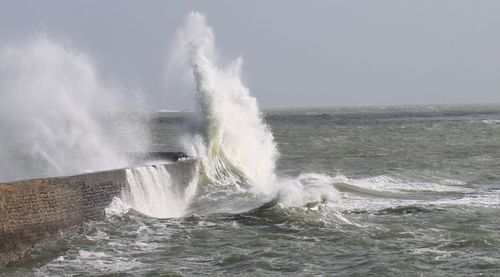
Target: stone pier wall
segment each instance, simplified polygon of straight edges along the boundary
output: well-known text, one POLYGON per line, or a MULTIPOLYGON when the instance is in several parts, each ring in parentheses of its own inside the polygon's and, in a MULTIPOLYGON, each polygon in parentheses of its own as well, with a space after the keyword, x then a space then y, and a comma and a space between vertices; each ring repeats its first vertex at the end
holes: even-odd
MULTIPOLYGON (((0 266, 23 257, 34 244, 56 233, 69 227, 78 225, 89 220, 102 220, 105 216, 105 208, 109 206, 115 196, 120 196, 122 191, 127 186, 125 169, 118 169, 109 171, 98 172, 66 177, 46 178, 0 184, 0 266)), ((196 160, 187 160, 168 164, 159 164, 154 166, 162 166, 166 167, 179 190, 183 190, 189 183, 196 173, 196 160)))

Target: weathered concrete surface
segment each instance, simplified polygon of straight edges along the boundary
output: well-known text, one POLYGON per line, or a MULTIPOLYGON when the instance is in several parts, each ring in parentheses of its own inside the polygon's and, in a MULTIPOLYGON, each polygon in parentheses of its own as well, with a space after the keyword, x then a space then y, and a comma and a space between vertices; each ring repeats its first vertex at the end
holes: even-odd
MULTIPOLYGON (((69 227, 77 225, 88 220, 99 220, 105 218, 105 210, 115 196, 120 196, 122 191, 127 186, 125 169, 107 171, 91 173, 74 176, 31 180, 0 184, 0 266, 23 257, 35 243, 69 227)), ((154 166, 164 166, 171 175, 178 189, 183 190, 189 183, 196 172, 196 160, 187 160, 168 164, 162 164, 154 166)))

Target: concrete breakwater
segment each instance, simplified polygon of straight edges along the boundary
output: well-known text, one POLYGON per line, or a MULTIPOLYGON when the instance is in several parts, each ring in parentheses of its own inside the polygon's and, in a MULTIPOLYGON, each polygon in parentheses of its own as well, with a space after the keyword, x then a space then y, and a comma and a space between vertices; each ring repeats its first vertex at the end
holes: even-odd
MULTIPOLYGON (((0 266, 24 257, 35 244, 61 231, 89 220, 102 220, 105 216, 105 210, 116 197, 120 197, 124 190, 128 190, 127 169, 116 169, 107 171, 95 172, 73 176, 35 179, 0 184, 0 266)), ((183 192, 197 174, 197 160, 188 159, 170 163, 155 160, 155 164, 147 167, 160 168, 166 170, 170 176, 177 192, 183 192)), ((154 154, 154 158, 169 156, 169 155, 154 154)))

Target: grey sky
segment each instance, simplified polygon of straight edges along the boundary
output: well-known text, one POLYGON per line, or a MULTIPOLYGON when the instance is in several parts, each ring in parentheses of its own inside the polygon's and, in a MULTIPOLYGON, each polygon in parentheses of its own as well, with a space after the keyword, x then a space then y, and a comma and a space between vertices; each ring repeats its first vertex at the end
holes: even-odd
POLYGON ((419 104, 500 103, 500 1, 431 0, 427 1, 371 1, 199 1, 2 1, 0 9, 0 45, 27 38, 39 30, 45 30, 52 39, 69 41, 75 47, 88 53, 96 63, 103 79, 121 86, 141 90, 150 109, 190 107, 191 95, 165 86, 165 72, 168 49, 176 31, 189 11, 203 12, 216 33, 217 43, 224 57, 231 58, 242 55, 245 61, 244 68, 246 82, 263 107, 325 106, 419 104))

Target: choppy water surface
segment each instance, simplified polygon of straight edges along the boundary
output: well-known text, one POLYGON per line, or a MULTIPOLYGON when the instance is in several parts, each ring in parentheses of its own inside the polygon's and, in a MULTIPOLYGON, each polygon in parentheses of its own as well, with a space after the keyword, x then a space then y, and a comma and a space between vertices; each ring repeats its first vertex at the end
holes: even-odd
MULTIPOLYGON (((37 247, 28 259, 2 270, 4 275, 96 275, 105 274, 157 276, 162 274, 183 276, 206 275, 296 275, 467 276, 478 274, 493 276, 500 271, 500 106, 468 106, 464 107, 424 107, 280 110, 266 113, 266 120, 275 138, 280 153, 277 166, 277 181, 290 188, 281 191, 278 196, 261 197, 248 191, 216 188, 201 182, 185 217, 171 219, 155 219, 130 210, 127 214, 110 215, 106 221, 86 224, 75 231, 62 234, 56 242, 37 247)), ((150 122, 154 132, 154 141, 159 148, 178 149, 178 138, 183 129, 185 114, 161 113, 150 122)))

